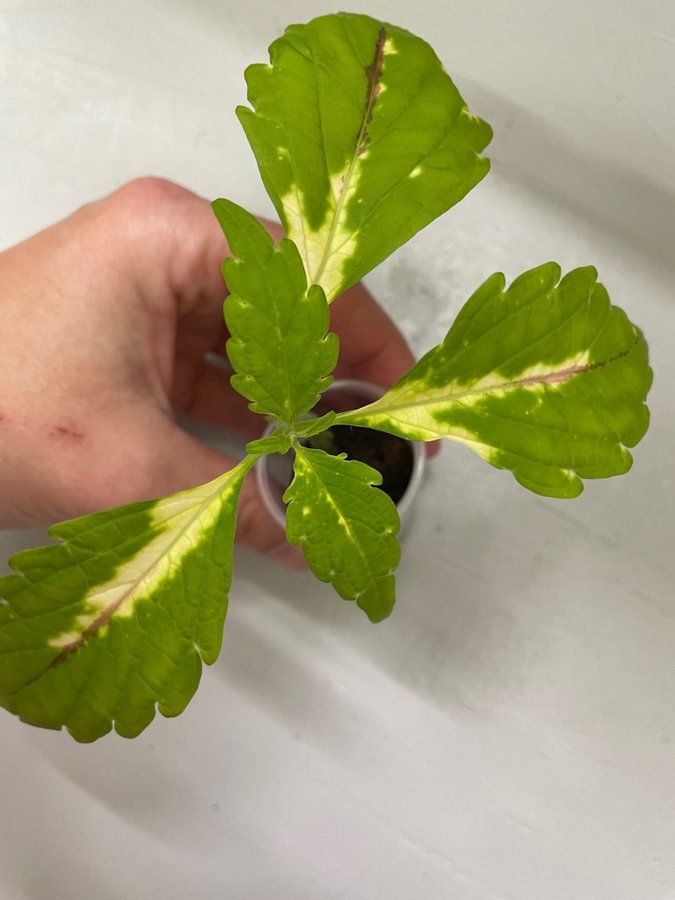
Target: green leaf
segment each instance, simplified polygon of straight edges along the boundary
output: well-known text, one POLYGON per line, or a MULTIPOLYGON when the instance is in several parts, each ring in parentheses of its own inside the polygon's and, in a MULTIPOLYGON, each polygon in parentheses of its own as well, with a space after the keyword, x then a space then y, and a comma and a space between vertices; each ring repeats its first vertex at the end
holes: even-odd
POLYGON ((181 714, 196 690, 201 676, 201 661, 213 664, 219 653, 231 577, 232 553, 238 495, 246 473, 257 457, 248 457, 233 469, 208 484, 156 501, 140 502, 55 525, 49 533, 59 544, 18 553, 9 562, 18 574, 0 577, 0 704, 32 725, 56 729, 64 727, 80 742, 94 741, 112 729, 126 737, 137 736, 154 718, 156 706, 165 717, 181 714))
POLYGON ((393 572, 400 560, 400 548, 396 538, 400 525, 396 507, 389 497, 374 486, 382 483, 382 477, 377 471, 361 462, 346 459, 344 454, 332 456, 322 451, 295 445, 294 479, 284 495, 284 502, 288 503, 286 525, 289 542, 300 546, 311 569, 320 581, 331 582, 342 599, 355 600, 373 622, 381 621, 391 613, 395 599, 395 583, 393 572))
POLYGON ((291 424, 315 405, 321 393, 330 385, 338 354, 338 337, 328 332, 329 314, 323 290, 318 286, 307 287, 306 275, 296 246, 285 238, 276 249, 272 239, 255 217, 230 201, 221 199, 214 202, 213 207, 234 255, 224 261, 223 272, 231 293, 225 302, 225 317, 231 336, 227 344, 228 357, 236 373, 231 380, 233 387, 251 402, 252 411, 274 416, 283 422, 291 424))
POLYGON ((486 175, 490 163, 477 155, 491 141, 491 127, 469 114, 463 100, 432 49, 422 40, 404 30, 363 15, 342 13, 320 17, 304 25, 292 25, 270 48, 271 66, 260 64, 247 68, 248 99, 254 110, 241 106, 237 112, 255 156, 266 188, 288 233, 300 250, 310 282, 321 284, 330 302, 440 214, 455 204, 486 175))
POLYGON ((520 483, 536 493, 556 497, 574 497, 583 490, 582 478, 596 478, 622 474, 630 468, 633 459, 626 448, 636 446, 648 427, 649 414, 644 402, 652 381, 645 339, 620 308, 613 306, 593 267, 572 270, 560 281, 560 266, 549 263, 524 273, 506 290, 503 274, 494 274, 475 293, 461 311, 442 344, 431 350, 379 400, 361 409, 337 416, 337 422, 376 428, 418 441, 448 438, 468 446, 494 466, 511 470, 520 483))
POLYGON ((294 431, 296 437, 304 439, 321 433, 327 430, 334 422, 336 418, 336 412, 331 411, 315 418, 308 418, 307 420, 296 423, 294 431))
POLYGON ((336 413, 331 411, 321 416, 307 418, 295 423, 289 430, 280 430, 262 438, 249 442, 246 446, 247 453, 279 453, 283 454, 290 450, 296 439, 304 439, 324 432, 332 425, 336 417, 336 413))
POLYGON ((246 452, 253 454, 265 454, 278 453, 283 454, 287 452, 292 448, 293 441, 289 433, 275 432, 274 433, 250 442, 246 444, 246 452))

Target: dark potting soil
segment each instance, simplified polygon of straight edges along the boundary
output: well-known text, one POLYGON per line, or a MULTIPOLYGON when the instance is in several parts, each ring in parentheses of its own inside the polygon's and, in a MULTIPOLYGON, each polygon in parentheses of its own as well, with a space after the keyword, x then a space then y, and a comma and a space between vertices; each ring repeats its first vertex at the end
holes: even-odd
POLYGON ((341 425, 335 426, 304 442, 309 446, 322 449, 333 454, 346 453, 348 458, 362 461, 381 473, 384 482, 379 486, 396 504, 401 499, 411 479, 413 467, 413 452, 409 442, 396 436, 362 427, 341 425))

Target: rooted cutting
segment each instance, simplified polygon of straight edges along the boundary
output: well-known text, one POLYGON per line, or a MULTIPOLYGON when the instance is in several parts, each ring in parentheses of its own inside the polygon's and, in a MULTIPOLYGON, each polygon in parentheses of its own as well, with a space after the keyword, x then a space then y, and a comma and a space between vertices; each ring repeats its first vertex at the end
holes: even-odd
POLYGON ((10 562, 16 573, 0 579, 0 703, 29 724, 67 730, 79 741, 93 741, 112 729, 129 738, 142 732, 158 710, 168 717, 182 712, 198 686, 203 662, 212 663, 219 653, 232 570, 232 549, 239 492, 247 473, 264 453, 294 453, 294 477, 285 494, 288 540, 301 546, 312 572, 379 622, 394 606, 399 522, 394 500, 379 488, 382 476, 369 465, 319 448, 331 426, 357 426, 416 441, 447 439, 467 447, 538 494, 561 498, 576 497, 586 480, 625 473, 649 422, 645 399, 652 381, 642 332, 613 304, 590 265, 562 275, 556 263, 546 263, 520 275, 507 287, 503 274, 490 276, 466 303, 442 343, 432 349, 382 397, 363 408, 306 418, 332 380, 339 350, 337 337, 329 331, 329 303, 427 224, 458 202, 486 175, 490 164, 481 154, 491 137, 491 127, 471 114, 431 47, 411 33, 363 15, 338 14, 291 26, 270 48, 270 64, 251 65, 246 74, 250 106, 237 111, 286 234, 277 247, 255 217, 228 199, 213 204, 233 254, 222 267, 230 292, 224 307, 233 385, 256 411, 274 423, 273 433, 248 445, 245 459, 213 482, 173 496, 109 510, 52 527, 55 545, 19 553, 10 562))

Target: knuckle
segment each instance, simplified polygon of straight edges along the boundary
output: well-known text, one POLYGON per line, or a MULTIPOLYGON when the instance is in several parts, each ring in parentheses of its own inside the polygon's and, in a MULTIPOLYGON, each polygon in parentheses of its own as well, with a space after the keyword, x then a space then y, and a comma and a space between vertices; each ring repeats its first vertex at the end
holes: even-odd
POLYGON ((102 201, 106 214, 117 218, 126 230, 130 228, 144 232, 165 229, 169 221, 173 218, 169 213, 177 205, 184 201, 191 194, 188 190, 168 180, 152 176, 144 176, 128 182, 120 187, 102 201))
POLYGON ((152 176, 144 176, 128 182, 100 201, 96 208, 101 226, 114 235, 114 243, 125 263, 135 258, 140 248, 145 252, 147 246, 162 247, 170 238, 173 224, 181 218, 181 212, 175 213, 176 208, 191 194, 188 190, 168 180, 152 176))
POLYGON ((111 194, 109 199, 119 204, 134 206, 139 206, 153 205, 177 198, 185 194, 187 190, 169 180, 154 176, 143 176, 134 179, 123 185, 111 194))

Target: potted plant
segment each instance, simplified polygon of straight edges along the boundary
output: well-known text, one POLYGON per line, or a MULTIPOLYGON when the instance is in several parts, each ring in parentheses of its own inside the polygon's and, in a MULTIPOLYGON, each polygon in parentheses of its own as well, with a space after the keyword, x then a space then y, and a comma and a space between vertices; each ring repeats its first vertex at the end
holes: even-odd
MULTIPOLYGON (((402 527, 410 516, 424 473, 427 453, 425 444, 408 440, 389 433, 357 426, 335 425, 302 441, 304 445, 336 455, 340 453, 367 464, 383 477, 379 487, 395 502, 402 527)), ((283 495, 294 479, 292 452, 285 454, 265 454, 256 466, 259 490, 270 514, 283 529, 286 523, 286 506, 283 495)), ((332 382, 320 398, 311 416, 350 411, 380 398, 385 391, 371 382, 349 379, 340 379, 332 382)), ((265 432, 265 436, 274 432, 275 424, 270 422, 265 432)))
POLYGON ((265 454, 292 455, 294 476, 285 493, 287 536, 302 549, 311 570, 377 622, 390 614, 394 603, 394 571, 399 560, 399 518, 394 501, 377 487, 382 476, 367 464, 322 450, 329 428, 354 425, 421 442, 444 438, 463 444, 537 494, 561 498, 579 495, 583 479, 622 474, 632 465, 629 450, 645 434, 650 373, 644 336, 609 299, 592 266, 562 274, 554 262, 520 274, 507 288, 502 274, 491 275, 469 298, 445 338, 382 396, 354 410, 327 408, 307 418, 329 385, 339 352, 337 337, 329 331, 328 304, 422 228, 457 202, 487 174, 489 163, 480 155, 492 136, 488 125, 471 114, 431 48, 413 34, 362 15, 338 14, 290 27, 270 48, 270 65, 252 65, 246 72, 250 105, 237 111, 287 235, 277 246, 253 215, 229 200, 215 200, 214 209, 233 252, 222 267, 230 292, 225 307, 233 385, 272 426, 269 434, 249 444, 242 462, 212 482, 172 496, 104 511, 52 527, 55 545, 19 553, 10 562, 16 573, 0 579, 0 703, 29 724, 66 729, 79 741, 92 741, 114 728, 127 738, 140 734, 158 711, 168 716, 180 714, 196 690, 203 665, 218 658, 230 584, 237 500, 244 478, 265 454))

